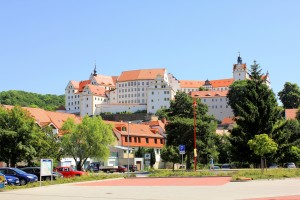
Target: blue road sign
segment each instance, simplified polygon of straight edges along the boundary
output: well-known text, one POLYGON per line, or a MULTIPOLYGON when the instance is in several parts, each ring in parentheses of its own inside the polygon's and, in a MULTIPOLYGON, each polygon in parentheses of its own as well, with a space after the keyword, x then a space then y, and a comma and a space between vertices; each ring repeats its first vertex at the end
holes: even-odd
POLYGON ((181 154, 185 154, 185 145, 179 145, 179 153, 181 154))

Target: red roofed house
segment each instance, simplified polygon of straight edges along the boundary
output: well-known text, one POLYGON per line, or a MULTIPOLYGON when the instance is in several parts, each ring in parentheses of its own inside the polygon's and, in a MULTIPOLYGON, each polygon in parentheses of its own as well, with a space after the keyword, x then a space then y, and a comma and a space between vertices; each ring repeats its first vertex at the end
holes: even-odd
POLYGON ((165 143, 165 139, 159 132, 158 128, 152 128, 148 125, 142 124, 137 124, 122 122, 104 121, 107 123, 112 125, 115 136, 116 134, 118 146, 123 147, 124 150, 120 156, 119 154, 119 164, 126 165, 128 157, 128 152, 127 150, 129 146, 129 152, 130 164, 134 164, 139 166, 143 168, 142 164, 141 159, 134 158, 134 151, 138 150, 139 147, 149 148, 153 148, 155 152, 156 158, 156 163, 154 166, 155 168, 159 168, 162 166, 162 162, 160 158, 161 149, 162 149, 165 143), (129 136, 129 141, 128 139, 129 136))

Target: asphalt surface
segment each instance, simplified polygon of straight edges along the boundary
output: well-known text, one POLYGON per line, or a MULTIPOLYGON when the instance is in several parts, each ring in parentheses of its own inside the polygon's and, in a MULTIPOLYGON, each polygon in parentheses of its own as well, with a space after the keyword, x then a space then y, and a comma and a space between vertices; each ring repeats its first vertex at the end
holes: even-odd
POLYGON ((15 199, 30 200, 93 200, 97 199, 102 200, 188 200, 192 199, 201 200, 258 200, 300 200, 300 179, 268 180, 264 180, 241 182, 230 182, 230 178, 222 177, 217 178, 213 177, 209 178, 205 178, 147 178, 125 179, 106 180, 82 183, 46 186, 42 187, 0 192, 0 200, 7 200, 15 199))

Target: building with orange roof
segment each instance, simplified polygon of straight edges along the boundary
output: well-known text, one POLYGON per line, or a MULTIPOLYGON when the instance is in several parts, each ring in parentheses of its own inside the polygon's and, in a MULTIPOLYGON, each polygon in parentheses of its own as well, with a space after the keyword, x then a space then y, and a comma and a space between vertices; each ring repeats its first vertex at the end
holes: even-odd
MULTIPOLYGON (((52 128, 53 133, 58 135, 61 136, 63 135, 62 126, 65 121, 69 118, 74 119, 75 123, 81 123, 81 118, 76 115, 67 113, 55 112, 51 111, 47 111, 43 109, 39 108, 21 107, 25 110, 28 111, 31 116, 35 119, 37 125, 41 127, 41 128, 46 127, 48 126, 52 128)), ((8 109, 11 109, 15 106, 3 105, 2 106, 8 109)))
MULTIPOLYGON (((120 155, 119 159, 119 163, 125 162, 128 157, 134 160, 134 154, 133 156, 134 151, 137 151, 139 147, 149 148, 153 148, 155 152, 156 159, 155 168, 160 168, 163 164, 160 156, 161 150, 165 144, 165 140, 164 136, 160 133, 158 128, 150 126, 146 124, 136 124, 125 122, 104 121, 108 124, 111 124, 113 127, 113 131, 116 137, 118 142, 118 146, 123 148, 125 154, 120 155), (129 146, 129 152, 127 151, 129 146)), ((134 161, 129 161, 132 163, 140 165, 134 161)))
MULTIPOLYGON (((189 93, 199 91, 200 86, 209 91, 219 91, 220 99, 226 98, 220 94, 224 91, 228 91, 231 84, 235 81, 249 79, 247 71, 247 66, 239 55, 237 59, 237 63, 233 65, 232 78, 211 80, 177 80, 172 74, 168 74, 166 68, 130 70, 121 72, 120 76, 105 76, 96 73, 96 67, 88 80, 78 82, 74 81, 70 81, 66 88, 66 112, 80 114, 81 116, 88 115, 98 115, 105 112, 116 113, 128 112, 133 113, 139 111, 145 110, 149 113, 155 114, 157 110, 170 107, 170 101, 173 100, 178 91, 189 93)), ((232 112, 227 111, 231 108, 223 102, 216 103, 216 97, 203 96, 203 101, 212 102, 208 104, 209 108, 209 113, 214 115, 217 119, 222 120, 222 117, 232 117, 232 112)), ((268 86, 271 86, 268 72, 263 78, 268 86)))

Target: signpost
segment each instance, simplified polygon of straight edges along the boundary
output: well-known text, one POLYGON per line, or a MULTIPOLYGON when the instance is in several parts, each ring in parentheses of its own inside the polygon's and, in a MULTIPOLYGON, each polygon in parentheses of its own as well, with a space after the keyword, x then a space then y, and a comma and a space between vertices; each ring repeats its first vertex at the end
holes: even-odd
POLYGON ((53 160, 51 159, 41 159, 40 177, 40 186, 41 184, 42 176, 51 176, 51 183, 53 179, 52 173, 53 169, 53 160))
POLYGON ((150 165, 151 154, 147 153, 146 153, 144 157, 145 157, 145 164, 148 168, 150 165))
POLYGON ((185 153, 185 145, 179 145, 179 154, 183 155, 182 156, 182 164, 181 162, 182 169, 182 173, 183 171, 183 156, 185 153))

